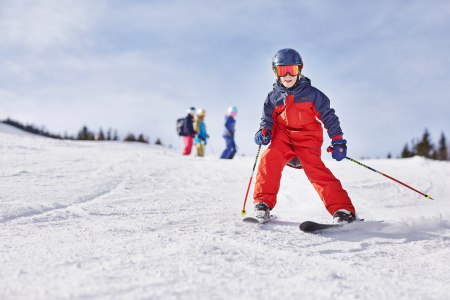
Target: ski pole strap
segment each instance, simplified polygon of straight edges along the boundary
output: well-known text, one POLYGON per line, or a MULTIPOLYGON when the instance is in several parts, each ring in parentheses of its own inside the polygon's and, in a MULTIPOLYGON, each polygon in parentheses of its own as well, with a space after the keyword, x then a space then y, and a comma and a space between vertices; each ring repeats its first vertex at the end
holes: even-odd
POLYGON ((264 127, 261 131, 263 136, 265 136, 263 137, 267 136, 268 130, 265 128, 264 127))

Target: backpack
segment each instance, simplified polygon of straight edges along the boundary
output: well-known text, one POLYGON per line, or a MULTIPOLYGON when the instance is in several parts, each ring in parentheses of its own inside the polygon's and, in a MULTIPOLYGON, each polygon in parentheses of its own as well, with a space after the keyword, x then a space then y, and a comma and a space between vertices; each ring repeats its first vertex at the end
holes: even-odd
POLYGON ((187 136, 188 134, 186 133, 185 126, 185 118, 178 118, 176 124, 176 129, 179 136, 187 136))

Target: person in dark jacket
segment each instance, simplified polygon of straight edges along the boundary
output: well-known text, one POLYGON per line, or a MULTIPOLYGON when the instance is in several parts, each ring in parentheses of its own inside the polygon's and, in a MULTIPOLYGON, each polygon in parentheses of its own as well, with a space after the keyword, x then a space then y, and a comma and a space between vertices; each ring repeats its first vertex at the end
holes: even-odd
POLYGON ((225 130, 223 136, 225 140, 226 144, 226 147, 221 156, 222 159, 232 159, 236 153, 237 152, 237 148, 234 137, 235 135, 235 126, 236 120, 235 120, 237 113, 237 107, 235 106, 230 106, 228 109, 227 115, 225 117, 225 130))
POLYGON ((186 134, 187 135, 183 136, 184 148, 182 154, 185 155, 190 155, 192 150, 193 143, 193 139, 195 136, 196 132, 194 129, 193 124, 194 120, 195 112, 196 111, 194 107, 192 107, 187 110, 187 115, 185 119, 184 126, 184 130, 183 130, 186 134))
POLYGON ((322 123, 326 129, 332 145, 332 157, 339 162, 346 157, 347 148, 339 120, 335 113, 334 109, 330 108, 330 101, 326 95, 311 85, 311 81, 301 74, 303 63, 301 56, 296 50, 288 48, 277 51, 272 61, 272 68, 277 79, 266 99, 264 105, 260 128, 254 137, 257 145, 269 145, 262 155, 258 168, 254 192, 255 216, 263 221, 270 219, 270 211, 276 205, 282 172, 285 165, 302 168, 305 174, 316 190, 325 206, 336 222, 351 222, 357 220, 355 209, 347 193, 343 188, 340 182, 324 164, 321 158, 321 147, 323 143, 323 134, 322 123))

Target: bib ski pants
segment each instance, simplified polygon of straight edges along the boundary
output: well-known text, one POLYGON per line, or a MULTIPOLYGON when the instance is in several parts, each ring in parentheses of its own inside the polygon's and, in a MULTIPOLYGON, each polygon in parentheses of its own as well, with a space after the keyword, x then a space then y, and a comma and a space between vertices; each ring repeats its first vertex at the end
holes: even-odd
POLYGON ((272 142, 264 152, 258 167, 254 192, 254 203, 265 202, 271 209, 275 207, 283 169, 293 159, 298 158, 307 177, 314 187, 329 213, 333 215, 336 210, 345 209, 355 214, 355 209, 347 193, 343 188, 340 182, 324 164, 321 158, 321 148, 323 141, 323 132, 322 125, 315 118, 311 103, 294 103, 293 96, 288 96, 286 100, 286 105, 281 112, 274 116, 276 127, 273 132, 272 142), (305 120, 308 122, 303 123, 299 123, 305 120))

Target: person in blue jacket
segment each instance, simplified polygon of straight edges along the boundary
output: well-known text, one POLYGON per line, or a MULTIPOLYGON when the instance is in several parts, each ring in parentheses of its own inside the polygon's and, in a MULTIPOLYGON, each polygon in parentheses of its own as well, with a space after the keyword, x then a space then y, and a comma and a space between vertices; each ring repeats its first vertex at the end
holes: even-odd
POLYGON ((197 113, 196 117, 194 121, 194 129, 196 132, 195 138, 195 142, 197 153, 196 155, 200 157, 204 157, 205 153, 205 148, 207 144, 207 140, 209 136, 206 129, 206 125, 204 120, 206 115, 206 111, 202 108, 197 109, 197 113))
POLYGON ((225 130, 223 136, 225 140, 226 144, 226 147, 221 156, 222 159, 232 159, 236 153, 237 152, 237 148, 234 137, 235 135, 235 126, 236 120, 235 120, 237 113, 237 107, 235 106, 230 106, 228 109, 227 115, 225 117, 225 130))

